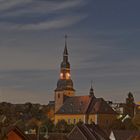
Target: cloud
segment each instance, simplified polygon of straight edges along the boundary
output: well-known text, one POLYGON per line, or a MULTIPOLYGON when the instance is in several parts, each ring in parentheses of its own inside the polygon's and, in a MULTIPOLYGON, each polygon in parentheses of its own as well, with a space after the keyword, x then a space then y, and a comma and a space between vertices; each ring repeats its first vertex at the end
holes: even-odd
POLYGON ((57 1, 55 0, 49 1, 51 0, 15 0, 9 1, 11 0, 4 0, 6 1, 1 0, 0 3, 0 26, 1 30, 21 30, 19 29, 26 30, 42 30, 47 29, 45 30, 53 29, 57 29, 67 27, 77 23, 78 22, 85 19, 88 15, 86 13, 82 12, 75 14, 74 10, 76 10, 87 3, 83 0, 66 0, 68 1, 61 0, 57 1))
POLYGON ((34 24, 29 24, 21 26, 18 27, 22 30, 42 30, 46 29, 47 30, 54 29, 58 29, 70 26, 78 22, 79 22, 87 17, 87 15, 82 15, 78 16, 75 16, 63 17, 53 20, 49 21, 41 22, 34 24))
POLYGON ((7 10, 8 10, 17 6, 25 4, 30 2, 33 0, 0 0, 0 11, 7 10))
POLYGON ((47 17, 47 14, 58 11, 62 11, 61 12, 65 10, 65 12, 69 10, 69 9, 76 8, 86 5, 84 4, 88 2, 86 2, 83 0, 69 0, 65 1, 61 0, 57 1, 53 0, 52 1, 48 0, 39 0, 41 1, 35 0, 28 0, 22 1, 20 0, 16 2, 16 0, 14 1, 10 4, 11 3, 6 3, 0 6, 0 10, 5 10, 5 12, 1 14, 1 17, 16 17, 25 15, 27 16, 35 14, 46 14, 47 17))

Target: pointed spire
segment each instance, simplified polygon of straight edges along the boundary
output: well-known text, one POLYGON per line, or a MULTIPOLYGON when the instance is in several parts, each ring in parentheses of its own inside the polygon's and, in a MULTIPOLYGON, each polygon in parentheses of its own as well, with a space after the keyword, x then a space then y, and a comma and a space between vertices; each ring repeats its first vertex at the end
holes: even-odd
POLYGON ((92 84, 93 86, 93 81, 91 81, 91 85, 90 92, 90 96, 94 96, 94 90, 92 84))
POLYGON ((68 55, 67 44, 67 35, 65 35, 65 44, 64 53, 62 54, 67 55, 68 55))

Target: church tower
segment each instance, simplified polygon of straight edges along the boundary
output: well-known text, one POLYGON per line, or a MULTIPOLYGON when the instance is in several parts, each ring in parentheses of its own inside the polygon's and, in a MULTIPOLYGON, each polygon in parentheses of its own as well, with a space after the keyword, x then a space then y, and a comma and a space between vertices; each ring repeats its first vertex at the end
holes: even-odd
POLYGON ((57 88, 55 90, 55 112, 57 112, 63 104, 66 98, 72 96, 76 95, 75 94, 75 91, 73 87, 73 82, 71 78, 70 69, 70 64, 68 60, 68 56, 67 43, 67 36, 65 36, 65 46, 63 54, 63 60, 60 67, 60 77, 57 83, 57 88))

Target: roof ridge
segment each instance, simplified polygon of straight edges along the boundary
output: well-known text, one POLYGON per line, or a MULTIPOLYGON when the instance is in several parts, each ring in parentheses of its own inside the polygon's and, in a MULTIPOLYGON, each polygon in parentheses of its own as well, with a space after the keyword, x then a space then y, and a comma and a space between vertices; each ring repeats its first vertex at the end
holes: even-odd
POLYGON ((89 114, 91 110, 92 106, 93 108, 93 102, 94 104, 93 100, 97 98, 95 97, 91 97, 90 103, 89 104, 87 108, 86 114, 89 114))

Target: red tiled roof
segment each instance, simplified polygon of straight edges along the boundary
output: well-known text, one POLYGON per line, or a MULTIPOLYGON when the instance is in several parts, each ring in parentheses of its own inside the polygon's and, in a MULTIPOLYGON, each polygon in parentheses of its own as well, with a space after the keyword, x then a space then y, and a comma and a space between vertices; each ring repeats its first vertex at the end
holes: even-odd
POLYGON ((16 126, 12 126, 8 128, 7 129, 7 133, 6 131, 7 135, 12 131, 13 131, 22 138, 24 139, 22 140, 31 140, 29 137, 25 135, 23 131, 21 130, 16 126))

